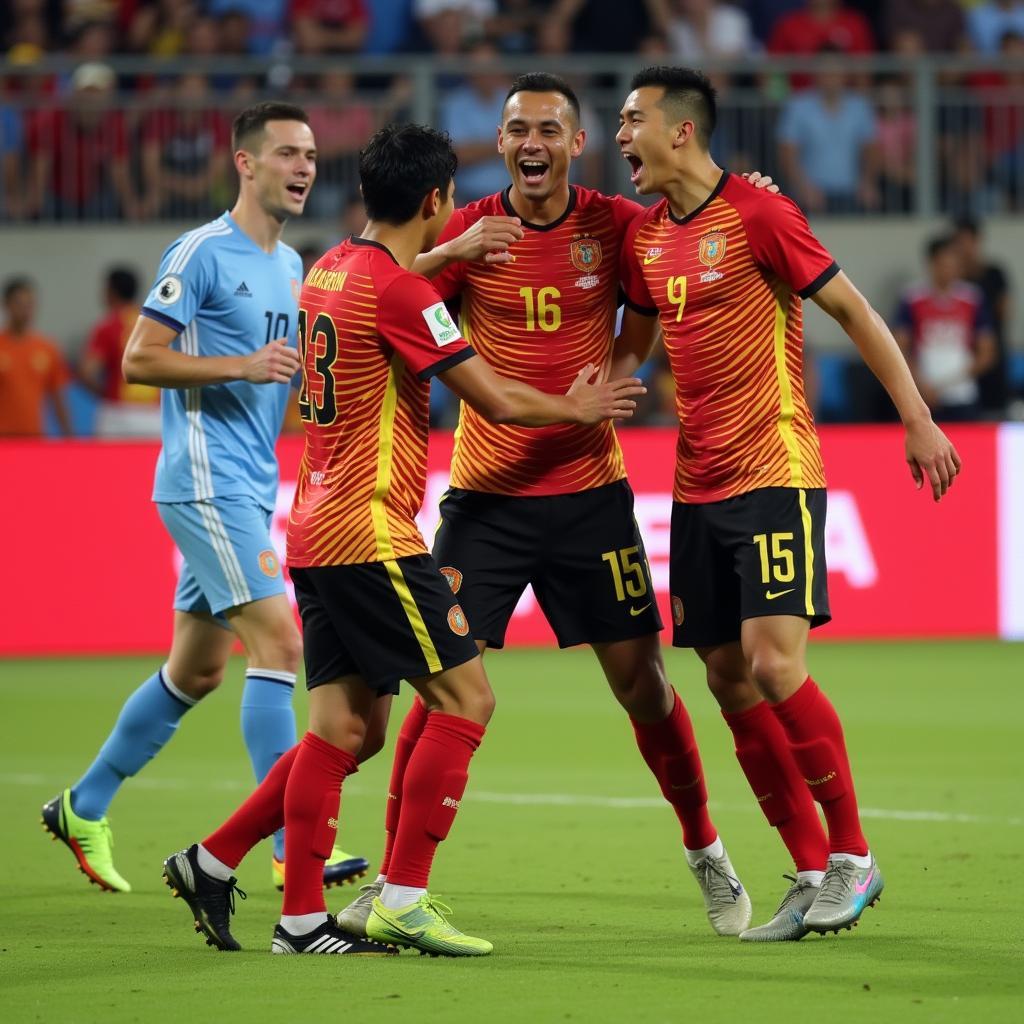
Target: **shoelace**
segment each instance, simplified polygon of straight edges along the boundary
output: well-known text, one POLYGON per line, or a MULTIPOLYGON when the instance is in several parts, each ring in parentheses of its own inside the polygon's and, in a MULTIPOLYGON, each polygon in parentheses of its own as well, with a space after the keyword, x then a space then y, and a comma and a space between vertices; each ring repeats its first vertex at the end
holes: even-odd
POLYGON ((442 923, 449 927, 452 927, 447 920, 447 915, 451 915, 453 911, 450 907, 441 901, 429 895, 425 897, 426 907, 434 912, 441 919, 442 923))
POLYGON ((741 888, 739 880, 727 872, 715 861, 707 856, 701 863, 704 883, 716 900, 726 898, 735 902, 737 898, 737 889, 741 888))
POLYGON ((824 877, 819 894, 816 900, 824 904, 838 905, 847 897, 856 871, 856 866, 849 861, 831 862, 824 877))
POLYGON ((793 883, 783 898, 776 912, 777 915, 781 913, 803 893, 808 888, 812 888, 811 883, 799 880, 794 876, 784 874, 783 877, 793 883))
POLYGON ((237 884, 237 880, 233 877, 224 883, 226 891, 217 892, 217 896, 224 900, 228 907, 230 915, 234 915, 236 909, 235 898, 236 892, 242 900, 247 899, 247 894, 237 884))

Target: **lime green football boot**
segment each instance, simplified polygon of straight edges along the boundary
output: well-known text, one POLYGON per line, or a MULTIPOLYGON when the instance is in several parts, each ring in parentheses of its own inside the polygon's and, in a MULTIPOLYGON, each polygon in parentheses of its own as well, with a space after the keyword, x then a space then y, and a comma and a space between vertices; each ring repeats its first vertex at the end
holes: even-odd
POLYGON ((466 935, 450 925, 445 916, 451 913, 451 909, 425 893, 415 904, 396 910, 387 909, 379 898, 374 899, 372 909, 366 922, 366 936, 376 941, 420 950, 421 954, 456 957, 489 955, 493 949, 492 943, 484 939, 466 935))
POLYGON ((70 788, 65 790, 42 807, 42 826, 51 836, 54 841, 59 840, 66 844, 75 856, 80 869, 90 881, 105 891, 130 893, 132 887, 115 869, 112 862, 113 839, 108 819, 104 817, 96 821, 84 819, 75 814, 72 808, 70 788))
MULTIPOLYGON (((325 890, 344 884, 355 884, 357 879, 364 877, 369 867, 369 862, 365 858, 354 856, 335 846, 332 850, 331 856, 325 862, 323 882, 325 890)), ((285 862, 272 856, 272 876, 274 887, 283 892, 285 876, 285 862)))

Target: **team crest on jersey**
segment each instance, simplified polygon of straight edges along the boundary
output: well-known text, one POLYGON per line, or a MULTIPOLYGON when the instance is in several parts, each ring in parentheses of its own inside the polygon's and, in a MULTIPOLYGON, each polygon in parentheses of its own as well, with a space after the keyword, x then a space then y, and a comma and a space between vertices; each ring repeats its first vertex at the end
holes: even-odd
POLYGON ((269 549, 260 552, 258 560, 260 569, 263 573, 270 578, 274 578, 278 576, 280 572, 280 564, 275 552, 269 549))
POLYGON ((450 566, 441 566, 440 571, 445 578, 453 594, 457 594, 461 588, 463 580, 463 574, 455 568, 450 566))
POLYGON ((675 595, 671 595, 671 602, 673 621, 676 626, 682 626, 684 619, 684 608, 682 599, 675 595))
POLYGON ((585 274, 592 274, 601 264, 603 255, 600 242, 596 237, 584 236, 573 240, 570 244, 570 260, 575 268, 585 274))
POLYGON ((724 275, 714 269, 724 258, 726 252, 727 240, 725 232, 716 230, 705 235, 699 240, 698 255, 698 260, 709 269, 701 275, 700 281, 704 283, 720 280, 724 275))
POLYGON ((462 636, 466 636, 469 631, 469 625, 460 605, 456 604, 449 609, 447 616, 448 623, 453 632, 457 635, 462 636))

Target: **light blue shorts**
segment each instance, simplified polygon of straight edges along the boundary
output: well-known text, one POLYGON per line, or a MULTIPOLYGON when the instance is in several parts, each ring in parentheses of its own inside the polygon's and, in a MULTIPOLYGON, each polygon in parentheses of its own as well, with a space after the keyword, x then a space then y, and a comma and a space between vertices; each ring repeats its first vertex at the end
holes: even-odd
POLYGON ((250 497, 235 496, 180 503, 156 502, 158 513, 184 558, 174 598, 174 609, 187 612, 212 614, 226 627, 225 610, 256 600, 285 593, 285 585, 279 558, 274 550, 269 531, 272 514, 250 497))

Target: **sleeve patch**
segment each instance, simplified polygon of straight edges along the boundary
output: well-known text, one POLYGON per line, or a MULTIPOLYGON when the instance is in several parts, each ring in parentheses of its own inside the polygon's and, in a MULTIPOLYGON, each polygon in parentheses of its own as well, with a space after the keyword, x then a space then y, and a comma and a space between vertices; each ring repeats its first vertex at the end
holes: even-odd
POLYGON ((443 347, 461 338, 460 331, 451 318, 443 302, 438 302, 422 310, 421 313, 438 347, 443 347))
POLYGON ((183 291, 182 279, 176 274, 166 274, 154 287, 153 294, 157 301, 164 305, 172 305, 180 299, 183 291))

